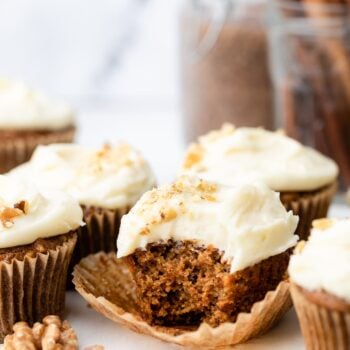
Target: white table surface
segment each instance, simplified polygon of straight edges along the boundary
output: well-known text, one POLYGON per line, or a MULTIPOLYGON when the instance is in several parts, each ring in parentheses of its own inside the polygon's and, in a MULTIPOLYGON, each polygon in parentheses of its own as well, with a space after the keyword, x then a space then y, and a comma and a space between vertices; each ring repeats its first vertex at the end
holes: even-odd
MULTIPOLYGON (((129 108, 125 109, 119 106, 118 109, 112 108, 105 108, 99 111, 83 112, 80 118, 81 127, 78 142, 85 144, 97 145, 107 141, 112 141, 120 139, 127 140, 141 150, 151 162, 160 183, 171 180, 175 175, 184 147, 181 135, 181 127, 177 111, 171 111, 167 108, 160 107, 155 110, 151 111, 146 108, 142 112, 137 108, 133 110, 129 108)), ((125 350, 162 350, 179 348, 148 337, 136 334, 127 329, 112 322, 88 307, 86 303, 80 295, 75 292, 67 292, 67 318, 78 333, 80 349, 93 345, 103 345, 106 350, 120 349, 125 350)), ((272 349, 285 350, 294 350, 305 349, 294 310, 291 310, 274 329, 267 334, 242 345, 236 346, 235 349, 254 350, 272 349)), ((334 204, 331 209, 330 216, 349 216, 350 209, 341 204, 334 204)))

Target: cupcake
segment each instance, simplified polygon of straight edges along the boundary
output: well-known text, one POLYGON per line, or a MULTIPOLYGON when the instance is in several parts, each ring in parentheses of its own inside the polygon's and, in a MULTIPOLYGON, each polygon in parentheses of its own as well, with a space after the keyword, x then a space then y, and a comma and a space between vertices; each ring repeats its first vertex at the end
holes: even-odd
POLYGON ((291 259, 289 269, 292 296, 299 320, 307 349, 323 349, 334 350, 350 348, 350 219, 321 219, 314 222, 308 243, 300 242, 295 253, 291 259))
POLYGON ((294 233, 299 219, 284 208, 275 192, 262 183, 237 185, 233 187, 228 187, 185 176, 174 183, 147 192, 122 220, 118 241, 118 258, 123 258, 129 267, 135 283, 139 312, 143 320, 153 326, 198 328, 203 322, 214 328, 227 322, 235 322, 240 313, 249 313, 255 303, 263 299, 268 291, 275 290, 284 277, 289 262, 290 248, 296 244, 298 238, 294 233))
POLYGON ((82 211, 78 203, 71 197, 63 193, 55 191, 38 191, 33 186, 29 187, 23 182, 0 175, 0 306, 0 340, 3 340, 4 336, 12 332, 12 326, 19 321, 24 321, 31 324, 50 314, 62 315, 64 310, 65 292, 67 271, 76 242, 76 231, 82 223, 82 211))
POLYGON ((83 210, 86 224, 78 230, 78 239, 72 262, 74 264, 87 255, 100 251, 111 252, 116 250, 116 242, 121 218, 132 207, 142 194, 154 186, 155 182, 153 173, 149 165, 139 152, 126 143, 119 143, 114 146, 105 146, 99 149, 93 149, 74 144, 56 144, 45 146, 39 146, 34 153, 30 161, 12 170, 8 176, 24 180, 28 179, 41 188, 48 189, 58 189, 70 194, 79 202, 83 210))
POLYGON ((28 160, 32 154, 37 145, 61 142, 72 142, 74 137, 75 129, 74 114, 71 108, 63 102, 50 98, 35 90, 31 89, 21 82, 4 79, 0 79, 0 172, 3 173, 28 160))
POLYGON ((198 143, 190 145, 185 157, 180 174, 194 174, 208 181, 215 181, 227 185, 234 185, 242 179, 249 181, 263 181, 273 190, 280 193, 280 198, 287 210, 292 210, 300 219, 297 233, 302 240, 308 236, 311 224, 314 219, 325 217, 333 195, 336 189, 336 181, 338 173, 338 168, 334 161, 286 136, 281 132, 272 132, 259 128, 235 128, 229 124, 225 124, 221 130, 215 131, 199 138, 198 143))

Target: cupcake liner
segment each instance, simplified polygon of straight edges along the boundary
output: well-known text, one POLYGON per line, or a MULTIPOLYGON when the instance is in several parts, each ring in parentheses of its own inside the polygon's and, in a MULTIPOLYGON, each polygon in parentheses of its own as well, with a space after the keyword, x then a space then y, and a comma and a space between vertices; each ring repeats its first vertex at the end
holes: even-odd
POLYGON ((143 321, 138 312, 136 287, 128 268, 122 259, 117 259, 114 253, 99 253, 83 259, 75 268, 73 281, 76 289, 93 308, 108 318, 136 332, 152 336, 164 341, 190 347, 194 346, 202 348, 213 348, 238 344, 265 333, 289 310, 292 304, 289 293, 289 281, 282 281, 274 291, 268 292, 263 300, 254 304, 250 313, 243 313, 239 314, 235 323, 226 323, 214 328, 203 322, 197 329, 152 326, 143 321))
POLYGON ((350 348, 350 309, 343 311, 335 309, 331 309, 314 303, 307 298, 300 287, 292 283, 291 286, 291 292, 293 300, 299 320, 306 347, 309 350, 317 350, 321 349, 334 350, 345 350, 350 348))
POLYGON ((15 323, 19 321, 25 321, 31 324, 37 321, 41 321, 46 315, 52 314, 61 316, 64 310, 65 300, 65 290, 68 267, 74 248, 76 241, 75 233, 68 241, 59 246, 54 250, 49 250, 45 253, 38 253, 33 256, 26 255, 22 261, 15 258, 10 262, 0 261, 0 340, 2 341, 7 334, 12 333, 12 328, 15 323))
POLYGON ((120 222, 123 215, 127 213, 131 208, 127 207, 113 210, 88 206, 84 206, 82 207, 84 215, 83 219, 86 225, 79 228, 77 231, 78 238, 69 269, 68 284, 69 289, 74 288, 74 286, 71 282, 71 273, 75 265, 83 258, 87 256, 102 251, 107 252, 116 252, 116 242, 119 231, 120 222))
POLYGON ((332 199, 337 189, 337 184, 335 181, 334 183, 319 190, 320 191, 313 192, 309 194, 302 194, 298 196, 290 195, 281 193, 281 200, 283 204, 287 210, 292 210, 294 214, 299 216, 299 223, 297 229, 295 233, 299 236, 301 240, 306 240, 309 235, 313 220, 326 217, 332 199))
POLYGON ((74 141, 75 130, 74 126, 63 130, 59 130, 51 131, 45 134, 33 134, 33 136, 26 135, 24 136, 17 136, 10 139, 5 139, 0 141, 0 173, 4 173, 21 164, 29 160, 33 152, 38 145, 42 145, 56 143, 65 143, 74 141))

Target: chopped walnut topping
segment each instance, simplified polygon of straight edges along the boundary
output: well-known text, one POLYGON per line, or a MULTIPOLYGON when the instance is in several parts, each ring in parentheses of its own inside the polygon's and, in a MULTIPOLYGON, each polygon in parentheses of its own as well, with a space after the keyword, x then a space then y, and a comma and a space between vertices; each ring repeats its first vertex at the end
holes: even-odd
POLYGON ((0 220, 2 224, 5 228, 9 228, 12 227, 14 223, 14 219, 19 216, 25 215, 28 213, 29 209, 29 205, 27 201, 23 200, 15 204, 13 208, 8 207, 4 207, 0 208, 0 220))
POLYGON ((203 181, 200 181, 198 185, 195 187, 199 190, 203 192, 212 193, 213 193, 217 191, 217 186, 214 184, 203 181))
POLYGON ((111 147, 110 144, 106 143, 107 144, 104 144, 100 150, 96 152, 96 157, 98 158, 102 158, 106 156, 106 154, 110 152, 111 151, 111 147))
POLYGON ((174 209, 170 209, 166 211, 163 211, 160 213, 161 217, 162 220, 166 222, 170 221, 176 218, 177 217, 177 213, 174 209))
POLYGON ((296 246, 294 250, 294 253, 297 254, 301 253, 303 250, 306 244, 306 242, 304 241, 300 241, 296 246))
POLYGON ((184 164, 183 162, 183 167, 187 169, 191 168, 194 164, 198 163, 202 160, 203 156, 203 149, 200 145, 196 144, 191 144, 185 157, 184 164))
POLYGON ((216 197, 210 194, 202 194, 201 197, 201 199, 206 200, 211 202, 215 202, 216 201, 216 197))
POLYGON ((313 221, 312 224, 313 228, 318 229, 323 231, 331 227, 333 224, 332 220, 325 218, 321 219, 318 219, 313 221))
POLYGON ((146 227, 142 229, 139 233, 141 235, 146 235, 150 234, 150 232, 149 228, 146 227))
POLYGON ((29 210, 29 203, 27 201, 23 200, 19 202, 15 204, 14 203, 14 208, 21 210, 24 214, 27 214, 29 210))
POLYGON ((5 337, 4 344, 4 350, 78 350, 78 342, 76 334, 67 321, 62 322, 58 316, 51 315, 44 318, 42 323, 37 322, 31 327, 25 322, 19 322, 14 325, 13 328, 14 333, 5 337))

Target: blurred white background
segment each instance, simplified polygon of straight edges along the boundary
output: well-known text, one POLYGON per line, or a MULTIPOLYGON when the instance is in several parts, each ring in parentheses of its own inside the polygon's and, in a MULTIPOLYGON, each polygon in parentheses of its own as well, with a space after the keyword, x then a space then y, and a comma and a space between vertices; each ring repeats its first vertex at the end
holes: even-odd
POLYGON ((125 139, 143 150, 157 169, 161 179, 170 179, 175 173, 177 160, 181 157, 181 143, 178 96, 179 77, 178 56, 178 13, 181 0, 101 0, 97 1, 75 0, 1 0, 0 5, 0 75, 23 80, 29 84, 54 95, 65 96, 78 110, 80 126, 79 142, 99 144, 107 140, 125 139))

